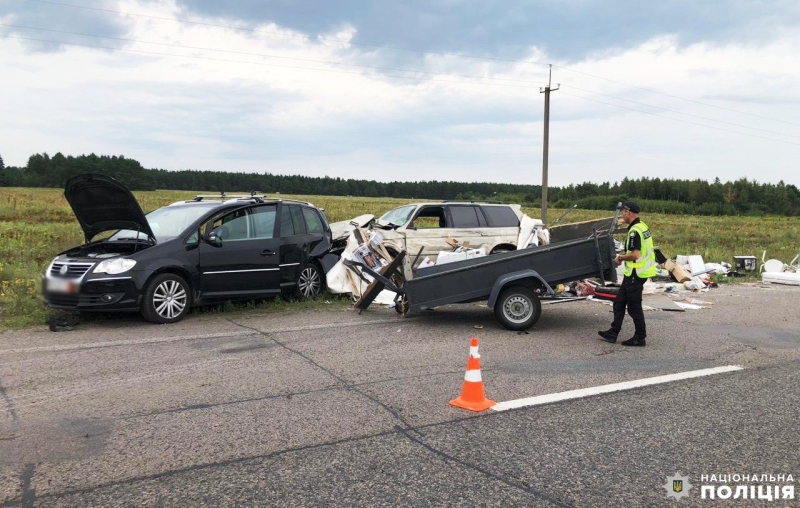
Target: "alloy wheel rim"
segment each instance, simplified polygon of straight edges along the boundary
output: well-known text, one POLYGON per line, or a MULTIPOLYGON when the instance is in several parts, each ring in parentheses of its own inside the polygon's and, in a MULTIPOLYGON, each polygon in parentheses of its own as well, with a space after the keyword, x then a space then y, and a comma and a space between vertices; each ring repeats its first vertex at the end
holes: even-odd
POLYGON ((178 282, 174 280, 167 280, 158 285, 153 295, 153 303, 156 313, 161 317, 165 319, 173 319, 181 314, 186 307, 187 299, 186 289, 178 282))
POLYGON ((503 308, 506 318, 515 323, 521 323, 528 319, 532 312, 532 306, 530 301, 526 298, 522 296, 512 296, 505 301, 503 308))
POLYGON ((312 268, 308 267, 302 271, 299 283, 299 288, 301 293, 305 298, 309 298, 318 295, 321 287, 321 280, 318 271, 312 268))

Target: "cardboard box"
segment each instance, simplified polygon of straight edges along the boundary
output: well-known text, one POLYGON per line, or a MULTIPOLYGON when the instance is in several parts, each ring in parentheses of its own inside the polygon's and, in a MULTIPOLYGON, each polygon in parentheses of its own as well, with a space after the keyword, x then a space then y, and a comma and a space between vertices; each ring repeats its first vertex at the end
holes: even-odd
POLYGON ((663 265, 664 268, 668 270, 677 281, 681 283, 691 280, 691 277, 687 271, 673 261, 668 259, 663 265))

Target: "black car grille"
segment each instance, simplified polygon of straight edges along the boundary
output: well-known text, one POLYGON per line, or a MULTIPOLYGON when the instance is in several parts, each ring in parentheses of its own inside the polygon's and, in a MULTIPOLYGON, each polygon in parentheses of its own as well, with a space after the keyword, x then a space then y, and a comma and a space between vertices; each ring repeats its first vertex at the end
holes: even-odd
POLYGON ((76 294, 54 294, 50 293, 52 294, 48 294, 46 298, 48 303, 53 306, 66 307, 75 307, 78 305, 80 297, 76 294))
POLYGON ((50 276, 54 277, 76 279, 82 277, 93 265, 93 263, 74 263, 54 262, 50 270, 50 276), (62 273, 63 267, 66 266, 66 273, 62 273))
MULTIPOLYGON (((113 303, 111 302, 103 302, 100 294, 92 295, 66 294, 49 293, 45 297, 46 302, 51 306, 58 307, 66 307, 73 308, 79 305, 96 305, 104 303, 113 303)), ((116 302, 120 299, 122 295, 118 295, 116 302)))

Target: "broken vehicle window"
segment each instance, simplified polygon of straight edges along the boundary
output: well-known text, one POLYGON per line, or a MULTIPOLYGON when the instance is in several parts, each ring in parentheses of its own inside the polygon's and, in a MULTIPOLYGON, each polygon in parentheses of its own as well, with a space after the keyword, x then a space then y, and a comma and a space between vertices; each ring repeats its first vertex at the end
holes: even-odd
POLYGON ((390 223, 397 226, 401 226, 405 224, 415 209, 417 205, 407 205, 391 210, 379 218, 379 220, 386 223, 390 223))
POLYGON ((448 227, 445 217, 444 211, 444 207, 428 206, 421 209, 413 221, 414 226, 418 229, 444 228, 448 227))

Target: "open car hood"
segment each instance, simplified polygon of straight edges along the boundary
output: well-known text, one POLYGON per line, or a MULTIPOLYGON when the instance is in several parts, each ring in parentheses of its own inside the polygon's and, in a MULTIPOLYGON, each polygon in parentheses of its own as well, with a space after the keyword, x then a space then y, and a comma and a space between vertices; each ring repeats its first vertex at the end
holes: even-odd
POLYGON ((64 194, 82 228, 87 244, 95 236, 105 231, 124 229, 137 230, 149 236, 155 244, 156 239, 140 206, 128 188, 109 176, 98 174, 83 174, 72 177, 67 181, 64 194))

